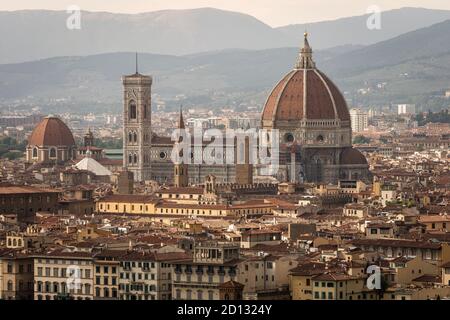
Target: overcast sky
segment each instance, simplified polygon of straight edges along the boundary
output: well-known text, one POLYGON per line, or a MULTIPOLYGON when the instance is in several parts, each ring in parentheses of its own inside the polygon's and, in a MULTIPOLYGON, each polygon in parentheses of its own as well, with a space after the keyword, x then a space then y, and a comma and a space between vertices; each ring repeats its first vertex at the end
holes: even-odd
POLYGON ((237 11, 249 14, 272 26, 278 26, 297 23, 303 23, 333 19, 349 16, 365 14, 369 6, 377 4, 383 11, 408 6, 450 10, 450 0, 444 0, 14 0, 0 0, 0 10, 41 9, 64 10, 70 5, 78 5, 82 10, 133 13, 169 9, 180 9, 206 7, 213 7, 226 10, 237 11))

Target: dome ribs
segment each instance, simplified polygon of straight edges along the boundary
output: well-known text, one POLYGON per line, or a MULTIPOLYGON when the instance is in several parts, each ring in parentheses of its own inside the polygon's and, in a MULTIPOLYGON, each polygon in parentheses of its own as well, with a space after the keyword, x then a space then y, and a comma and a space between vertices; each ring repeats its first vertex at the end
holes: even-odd
POLYGON ((56 117, 46 117, 37 125, 30 136, 28 140, 28 145, 35 146, 75 146, 76 144, 73 136, 70 130, 64 122, 60 119, 56 117))

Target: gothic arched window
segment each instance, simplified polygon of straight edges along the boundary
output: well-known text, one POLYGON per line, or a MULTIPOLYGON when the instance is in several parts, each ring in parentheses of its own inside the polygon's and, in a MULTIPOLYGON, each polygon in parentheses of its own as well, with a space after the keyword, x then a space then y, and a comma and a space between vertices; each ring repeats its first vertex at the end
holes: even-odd
POLYGON ((133 140, 136 144, 137 140, 137 134, 135 131, 133 134, 133 140))
POLYGON ((38 149, 37 148, 33 148, 32 155, 33 158, 37 158, 38 156, 38 149))
POLYGON ((137 156, 138 155, 134 154, 134 162, 136 165, 137 161, 137 156))
POLYGON ((132 134, 133 133, 129 132, 128 137, 128 141, 131 142, 132 142, 132 134))
POLYGON ((128 159, 129 164, 132 164, 132 156, 130 153, 128 159))
POLYGON ((136 104, 134 100, 131 100, 129 104, 129 119, 137 119, 137 109, 136 104))

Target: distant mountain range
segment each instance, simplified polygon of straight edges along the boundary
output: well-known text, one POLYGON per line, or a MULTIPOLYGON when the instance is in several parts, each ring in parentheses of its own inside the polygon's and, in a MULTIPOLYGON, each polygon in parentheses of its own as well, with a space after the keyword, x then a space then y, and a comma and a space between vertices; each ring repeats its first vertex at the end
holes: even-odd
POLYGON ((329 48, 346 44, 361 45, 369 45, 395 37, 405 33, 423 28, 450 19, 450 11, 442 10, 435 10, 419 8, 409 8, 404 8, 387 11, 381 13, 381 28, 371 30, 367 28, 367 21, 370 14, 358 16, 343 18, 337 20, 320 22, 308 24, 301 24, 285 26, 277 29, 283 33, 289 39, 294 39, 300 35, 306 30, 314 37, 315 45, 317 49, 329 48))
MULTIPOLYGON (((445 90, 450 88, 450 20, 439 23, 370 45, 344 45, 324 50, 315 50, 314 57, 318 67, 335 81, 353 105, 383 105, 391 103, 417 103, 425 109, 447 108, 450 102, 440 98, 445 90)), ((192 105, 212 107, 229 105, 236 106, 243 102, 262 106, 269 91, 294 65, 299 48, 293 47, 256 50, 230 49, 184 55, 139 54, 139 71, 154 76, 153 92, 169 101, 169 108, 182 103, 187 106, 192 105)), ((0 65, 0 102, 19 100, 36 101, 36 104, 67 108, 71 105, 92 110, 92 106, 104 105, 107 110, 120 110, 122 93, 120 77, 125 74, 134 73, 134 52, 121 52, 86 56, 58 57, 23 63, 0 65)), ((316 36, 310 35, 310 44, 316 49, 316 36)))
POLYGON ((297 47, 305 30, 309 31, 314 41, 316 49, 325 49, 345 45, 368 45, 392 38, 398 35, 450 19, 450 11, 434 10, 415 8, 405 8, 384 12, 381 17, 381 30, 370 30, 366 28, 367 15, 352 17, 329 21, 273 28, 249 15, 209 8, 187 10, 169 10, 138 14, 117 14, 98 12, 81 12, 81 30, 70 30, 66 28, 66 21, 69 16, 65 11, 53 11, 33 10, 6 12, 0 12, 0 63, 13 63, 59 56, 76 56, 115 52, 142 52, 171 55, 182 55, 228 49, 243 49, 256 50, 286 47, 297 47))

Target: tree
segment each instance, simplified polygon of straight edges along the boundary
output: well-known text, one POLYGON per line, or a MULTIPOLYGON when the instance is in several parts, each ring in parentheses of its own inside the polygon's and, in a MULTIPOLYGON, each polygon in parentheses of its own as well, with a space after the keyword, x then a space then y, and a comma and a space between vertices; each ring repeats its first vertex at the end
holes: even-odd
POLYGON ((28 141, 23 141, 19 143, 16 139, 9 137, 5 137, 1 139, 0 140, 0 158, 7 158, 11 160, 16 159, 22 156, 22 152, 11 152, 12 150, 16 151, 20 151, 24 152, 26 148, 27 142, 28 141))
POLYGON ((355 137, 353 141, 354 144, 367 144, 371 142, 371 139, 362 135, 359 135, 355 137))

